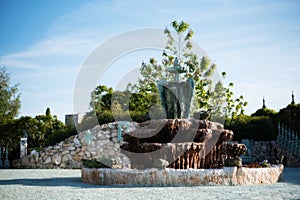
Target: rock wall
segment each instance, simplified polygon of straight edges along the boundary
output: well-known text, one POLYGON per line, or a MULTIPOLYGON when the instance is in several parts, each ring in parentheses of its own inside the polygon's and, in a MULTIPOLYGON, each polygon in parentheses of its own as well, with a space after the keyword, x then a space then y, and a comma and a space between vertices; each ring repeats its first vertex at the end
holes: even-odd
POLYGON ((296 157, 292 154, 287 151, 288 150, 283 149, 278 145, 277 145, 276 141, 250 141, 250 146, 252 147, 248 147, 246 148, 251 149, 251 156, 253 159, 253 161, 257 161, 260 162, 264 160, 275 163, 277 159, 278 161, 283 155, 283 164, 287 167, 300 167, 300 159, 296 157))
POLYGON ((82 164, 81 159, 102 158, 113 158, 116 162, 116 166, 123 167, 129 167, 130 163, 127 157, 120 153, 120 147, 121 141, 118 141, 118 128, 117 123, 111 123, 100 126, 97 126, 92 129, 79 133, 78 135, 72 136, 61 142, 43 149, 43 150, 39 152, 35 152, 21 159, 13 161, 13 168, 70 168, 81 168, 82 164))

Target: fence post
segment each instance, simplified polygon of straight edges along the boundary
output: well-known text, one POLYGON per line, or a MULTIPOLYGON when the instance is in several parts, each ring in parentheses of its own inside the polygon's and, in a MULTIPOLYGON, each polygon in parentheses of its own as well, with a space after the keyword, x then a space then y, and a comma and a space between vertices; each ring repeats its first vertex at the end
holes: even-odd
POLYGON ((0 146, 0 169, 3 168, 2 155, 2 146, 0 146))
POLYGON ((6 158, 4 164, 4 168, 8 169, 10 166, 8 158, 8 145, 7 145, 5 150, 6 158))
POLYGON ((289 143, 289 130, 287 126, 285 126, 284 129, 285 136, 284 145, 286 149, 289 149, 289 145, 288 147, 289 143))
POLYGON ((292 154, 296 155, 296 142, 297 142, 295 138, 296 132, 292 130, 292 143, 291 141, 292 149, 292 154))
POLYGON ((287 146, 288 148, 287 147, 288 151, 292 153, 292 149, 293 151, 292 146, 292 133, 290 128, 287 128, 288 134, 288 142, 287 146))
POLYGON ((281 130, 280 122, 278 122, 278 124, 277 128, 278 132, 277 139, 276 140, 277 144, 280 144, 281 138, 281 133, 280 128, 281 130))
POLYGON ((295 144, 295 154, 299 159, 300 157, 300 140, 299 140, 297 132, 295 134, 295 141, 296 139, 295 144))

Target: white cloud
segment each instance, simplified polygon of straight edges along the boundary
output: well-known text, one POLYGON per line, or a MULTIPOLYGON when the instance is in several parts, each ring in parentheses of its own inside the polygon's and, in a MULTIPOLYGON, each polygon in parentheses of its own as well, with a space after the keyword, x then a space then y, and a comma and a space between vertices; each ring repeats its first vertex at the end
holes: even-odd
POLYGON ((49 60, 55 62, 58 60, 62 60, 62 58, 74 58, 79 57, 83 58, 95 45, 93 41, 87 39, 79 38, 72 38, 72 36, 66 36, 62 37, 55 37, 51 38, 38 42, 32 46, 27 50, 23 52, 19 52, 6 55, 1 57, 0 61, 2 65, 10 67, 19 68, 27 68, 36 69, 44 67, 49 65, 49 60))

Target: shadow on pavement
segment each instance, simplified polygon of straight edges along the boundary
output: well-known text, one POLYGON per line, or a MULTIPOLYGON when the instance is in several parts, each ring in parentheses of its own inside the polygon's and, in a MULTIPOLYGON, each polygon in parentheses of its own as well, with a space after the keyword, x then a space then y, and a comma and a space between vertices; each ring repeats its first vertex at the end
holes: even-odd
POLYGON ((81 180, 81 178, 60 177, 59 177, 57 178, 29 178, 21 179, 23 178, 18 179, 2 180, 0 180, 0 186, 3 185, 17 185, 36 186, 41 186, 41 187, 45 186, 49 187, 50 186, 56 187, 63 186, 71 187, 84 188, 99 188, 99 185, 95 185, 84 183, 81 180))
MULTIPOLYGON (((139 186, 111 185, 100 185, 85 183, 81 181, 81 178, 65 177, 59 177, 55 178, 27 178, 21 179, 0 180, 0 188, 2 184, 3 185, 19 185, 28 186, 47 187, 62 187, 83 188, 139 188, 139 186)), ((147 187, 145 186, 140 186, 143 187, 147 187)))
POLYGON ((293 184, 300 185, 300 168, 284 168, 283 175, 282 174, 282 179, 279 181, 281 182, 293 184))

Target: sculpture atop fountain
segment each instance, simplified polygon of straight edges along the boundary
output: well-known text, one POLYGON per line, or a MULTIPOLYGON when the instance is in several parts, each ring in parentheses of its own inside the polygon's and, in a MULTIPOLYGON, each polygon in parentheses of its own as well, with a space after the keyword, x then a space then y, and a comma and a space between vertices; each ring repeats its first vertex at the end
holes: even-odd
POLYGON ((193 79, 189 78, 185 81, 180 81, 180 74, 186 72, 185 68, 180 66, 177 57, 176 57, 174 62, 174 66, 167 68, 168 72, 175 74, 173 82, 168 82, 165 80, 160 80, 157 84, 160 94, 162 105, 166 112, 167 119, 172 119, 181 118, 185 119, 189 118, 191 101, 195 84, 193 79))

